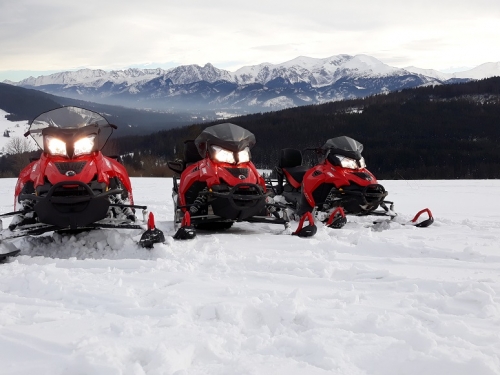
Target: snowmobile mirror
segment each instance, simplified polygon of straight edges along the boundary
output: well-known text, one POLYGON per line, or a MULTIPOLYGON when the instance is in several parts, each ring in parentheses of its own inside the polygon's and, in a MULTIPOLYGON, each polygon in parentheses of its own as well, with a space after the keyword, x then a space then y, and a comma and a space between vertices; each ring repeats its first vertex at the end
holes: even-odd
POLYGON ((179 174, 180 174, 184 171, 185 167, 184 166, 184 162, 180 161, 167 161, 167 166, 173 171, 179 174))

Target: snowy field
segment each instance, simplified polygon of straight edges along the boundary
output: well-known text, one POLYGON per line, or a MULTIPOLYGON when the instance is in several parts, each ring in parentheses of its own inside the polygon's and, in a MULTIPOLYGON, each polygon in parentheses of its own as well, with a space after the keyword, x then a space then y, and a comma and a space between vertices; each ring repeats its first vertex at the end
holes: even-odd
MULTIPOLYGON (((132 179, 136 204, 147 204, 156 215, 158 227, 168 235, 167 242, 150 251, 137 247, 138 232, 104 230, 72 237, 52 236, 15 240, 23 255, 0 267, 0 374, 100 375, 221 374, 461 375, 500 375, 500 180, 466 181, 383 181, 402 218, 409 219, 421 208, 430 207, 437 221, 431 227, 422 229, 393 223, 375 231, 369 228, 370 218, 351 218, 341 231, 320 226, 316 237, 304 239, 282 234, 282 226, 240 223, 224 233, 200 233, 192 242, 173 241, 171 179, 132 179)), ((3 212, 12 211, 14 178, 0 180, 0 205, 3 212)))
POLYGON ((39 148, 31 137, 24 137, 24 133, 29 129, 28 121, 15 121, 13 122, 6 119, 8 113, 0 109, 0 155, 6 153, 5 148, 9 142, 15 137, 28 140, 27 141, 33 150, 39 148), (9 134, 8 138, 6 135, 6 130, 9 134))

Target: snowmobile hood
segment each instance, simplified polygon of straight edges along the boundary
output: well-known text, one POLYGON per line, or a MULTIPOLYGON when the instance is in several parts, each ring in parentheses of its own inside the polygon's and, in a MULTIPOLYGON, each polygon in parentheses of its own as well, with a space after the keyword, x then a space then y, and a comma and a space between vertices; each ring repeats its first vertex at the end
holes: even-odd
POLYGON ((54 109, 41 114, 31 121, 29 130, 24 136, 31 135, 42 150, 44 149, 44 135, 48 134, 55 135, 59 133, 66 136, 70 136, 77 133, 81 134, 90 133, 97 135, 96 149, 102 149, 116 126, 109 123, 103 116, 98 113, 78 107, 68 106, 54 109))
POLYGON ((195 140, 196 147, 201 156, 205 157, 209 145, 216 145, 233 152, 238 152, 243 150, 247 147, 252 148, 256 142, 254 134, 239 126, 231 123, 223 123, 206 128, 195 140))
POLYGON ((329 150, 335 154, 339 154, 356 160, 360 160, 362 156, 360 155, 363 150, 363 145, 357 141, 349 137, 345 136, 341 136, 334 138, 328 139, 325 144, 320 148, 327 152, 329 150))

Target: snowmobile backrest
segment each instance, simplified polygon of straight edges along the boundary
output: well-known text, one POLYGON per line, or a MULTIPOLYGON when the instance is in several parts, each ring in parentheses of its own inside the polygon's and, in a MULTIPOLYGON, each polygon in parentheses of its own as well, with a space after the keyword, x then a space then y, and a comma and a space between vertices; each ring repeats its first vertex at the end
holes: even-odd
POLYGON ((184 142, 184 161, 186 166, 193 163, 197 162, 203 159, 199 153, 195 143, 194 140, 188 140, 184 142))
POLYGON ((282 168, 290 168, 300 166, 302 163, 302 154, 300 150, 289 148, 285 148, 280 151, 280 158, 279 167, 282 168))

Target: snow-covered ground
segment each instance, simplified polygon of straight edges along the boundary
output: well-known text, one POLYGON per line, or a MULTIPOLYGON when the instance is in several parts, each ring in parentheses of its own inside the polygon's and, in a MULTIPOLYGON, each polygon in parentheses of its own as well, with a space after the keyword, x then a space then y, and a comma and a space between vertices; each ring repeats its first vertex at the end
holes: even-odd
MULTIPOLYGON (((132 179, 136 204, 147 204, 156 215, 157 226, 168 235, 167 242, 149 251, 137 247, 138 232, 104 230, 72 237, 51 236, 14 241, 24 254, 0 266, 0 374, 142 375, 147 374, 241 374, 444 375, 500 375, 500 181, 383 181, 397 209, 406 220, 423 207, 431 208, 437 221, 431 227, 422 229, 393 223, 378 231, 369 228, 370 218, 353 218, 341 231, 320 227, 315 238, 303 239, 283 234, 281 225, 238 223, 225 233, 200 233, 193 241, 181 242, 173 241, 171 179, 132 179)), ((3 213, 12 210, 14 178, 0 180, 0 205, 3 213)))

